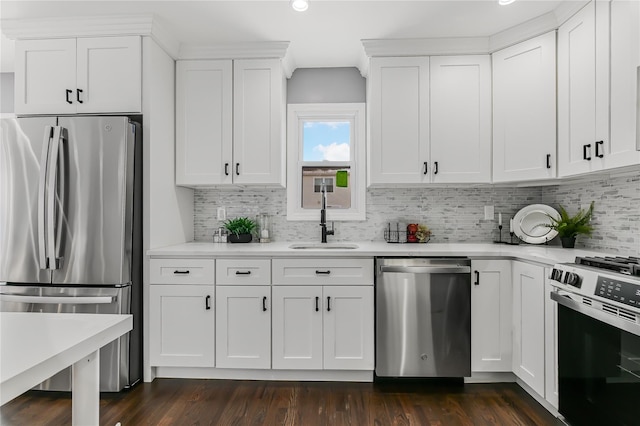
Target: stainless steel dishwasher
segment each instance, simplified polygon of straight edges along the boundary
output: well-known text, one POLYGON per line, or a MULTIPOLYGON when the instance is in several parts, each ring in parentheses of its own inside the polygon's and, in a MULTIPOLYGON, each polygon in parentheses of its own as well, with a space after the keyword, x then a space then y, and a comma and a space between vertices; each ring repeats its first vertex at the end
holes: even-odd
POLYGON ((471 373, 471 261, 467 258, 376 258, 376 375, 380 377, 468 377, 471 373))

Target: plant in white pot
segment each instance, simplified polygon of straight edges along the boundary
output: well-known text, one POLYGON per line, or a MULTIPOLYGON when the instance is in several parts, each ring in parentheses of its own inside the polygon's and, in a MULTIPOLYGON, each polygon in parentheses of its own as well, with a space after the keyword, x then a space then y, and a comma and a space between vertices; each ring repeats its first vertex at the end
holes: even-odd
POLYGON ((560 215, 558 218, 548 215, 550 219, 551 223, 546 226, 557 231, 562 243, 562 247, 569 248, 573 248, 575 245, 575 240, 577 235, 584 234, 590 236, 593 230, 593 226, 589 223, 592 217, 594 206, 594 202, 591 202, 590 207, 585 210, 581 209, 573 216, 569 215, 565 208, 560 205, 559 207, 560 215))
POLYGON ((257 225, 255 221, 245 217, 241 217, 229 220, 224 223, 224 227, 226 228, 229 233, 228 237, 228 241, 232 243, 247 243, 252 241, 252 232, 256 229, 257 225))

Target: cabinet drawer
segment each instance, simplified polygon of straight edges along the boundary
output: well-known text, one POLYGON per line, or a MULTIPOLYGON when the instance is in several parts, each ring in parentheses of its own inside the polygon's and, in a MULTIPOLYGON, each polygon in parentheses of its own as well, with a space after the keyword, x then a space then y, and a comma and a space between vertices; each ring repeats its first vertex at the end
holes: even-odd
POLYGON ((150 284, 214 284, 215 274, 215 263, 213 259, 150 259, 150 284))
POLYGON ((271 285, 271 259, 222 259, 216 261, 216 285, 271 285))
POLYGON ((373 285, 373 274, 374 270, 373 259, 273 259, 272 263, 273 271, 273 285, 373 285))

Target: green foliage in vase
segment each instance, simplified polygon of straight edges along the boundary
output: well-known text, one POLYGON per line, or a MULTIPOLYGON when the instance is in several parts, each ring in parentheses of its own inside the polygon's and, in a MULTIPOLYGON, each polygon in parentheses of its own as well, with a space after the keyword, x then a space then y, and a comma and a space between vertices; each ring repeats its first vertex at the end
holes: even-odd
POLYGON ((551 223, 546 226, 557 231, 560 238, 573 238, 580 234, 591 235, 594 228, 590 223, 594 207, 594 202, 592 201, 589 208, 585 210, 580 209, 574 216, 570 216, 564 207, 559 205, 560 217, 558 218, 548 215, 551 221, 551 223))
POLYGON ((233 219, 227 220, 224 224, 225 228, 231 233, 236 235, 245 234, 251 234, 252 232, 257 226, 256 222, 248 218, 244 217, 240 217, 233 219))

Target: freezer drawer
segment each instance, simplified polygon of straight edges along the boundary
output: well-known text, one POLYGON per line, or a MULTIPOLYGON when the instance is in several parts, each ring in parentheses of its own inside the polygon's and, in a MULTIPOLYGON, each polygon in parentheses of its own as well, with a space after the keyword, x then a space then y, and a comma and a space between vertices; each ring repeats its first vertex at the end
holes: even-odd
MULTIPOLYGON (((131 286, 103 288, 87 287, 41 287, 10 285, 0 285, 0 311, 5 312, 64 313, 131 314, 131 286)), ((130 332, 100 349, 100 391, 107 392, 117 392, 133 384, 139 377, 136 371, 130 371, 137 366, 130 365, 130 332)), ((71 391, 71 369, 67 368, 33 389, 42 390, 71 391)))

